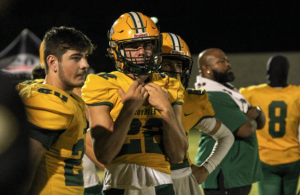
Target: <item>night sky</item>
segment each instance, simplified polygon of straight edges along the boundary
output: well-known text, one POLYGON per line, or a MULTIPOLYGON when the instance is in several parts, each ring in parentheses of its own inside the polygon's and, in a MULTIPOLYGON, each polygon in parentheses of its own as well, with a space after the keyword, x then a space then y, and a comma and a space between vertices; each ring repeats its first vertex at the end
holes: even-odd
POLYGON ((298 29, 300 25, 299 5, 294 1, 211 1, 180 1, 176 0, 170 1, 130 1, 76 0, 72 1, 28 0, 0 0, 0 52, 16 38, 23 29, 27 28, 42 39, 45 32, 54 26, 67 26, 74 27, 87 35, 97 47, 96 52, 89 58, 90 65, 94 68, 96 72, 115 70, 109 58, 105 58, 106 50, 108 46, 107 32, 111 27, 115 20, 122 14, 131 11, 138 11, 150 17, 155 15, 159 20, 157 24, 160 28, 160 32, 171 32, 179 35, 186 41, 189 46, 191 53, 196 54, 207 48, 216 47, 220 48, 227 53, 245 53, 289 51, 300 51, 300 34, 298 29))

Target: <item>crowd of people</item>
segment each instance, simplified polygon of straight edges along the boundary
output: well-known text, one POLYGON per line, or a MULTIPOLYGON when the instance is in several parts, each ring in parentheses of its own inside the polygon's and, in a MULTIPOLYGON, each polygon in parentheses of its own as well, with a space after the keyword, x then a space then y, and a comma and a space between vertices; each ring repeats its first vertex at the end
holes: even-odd
POLYGON ((87 57, 93 53, 95 47, 90 39, 78 29, 67 27, 54 27, 45 33, 40 50, 41 65, 33 70, 32 80, 17 84, 16 91, 11 87, 1 82, 1 88, 6 88, 5 96, 14 98, 17 103, 13 106, 10 98, 0 98, 1 118, 0 129, 10 129, 9 134, 2 133, 5 137, 15 137, 0 149, 0 167, 12 169, 12 165, 24 170, 21 176, 10 187, 12 178, 1 175, 1 187, 7 194, 52 195, 60 194, 113 195, 201 195, 200 184, 205 195, 249 195, 253 183, 258 182, 259 195, 296 195, 300 168, 300 150, 298 136, 300 117, 300 87, 287 83, 289 64, 284 56, 272 56, 267 65, 267 83, 238 90, 230 82, 235 79, 229 59, 221 49, 210 48, 200 52, 198 60, 199 75, 193 89, 188 88, 193 65, 193 61, 188 45, 179 35, 172 33, 161 33, 153 21, 141 12, 129 12, 121 15, 114 23, 109 32, 109 55, 113 60, 116 70, 109 73, 87 74, 89 66, 87 57), (189 131, 193 128, 199 130, 201 135, 194 165, 188 154, 189 142, 189 131), (97 167, 105 171, 101 184, 97 172, 97 167), (24 149, 23 155, 15 155, 18 148, 24 149), (14 165, 20 158, 24 163, 14 165), (27 122, 23 121, 26 113, 27 122), (20 118, 19 124, 14 121, 20 118), (21 110, 16 112, 16 106, 21 110), (15 97, 17 92, 20 98, 15 97))

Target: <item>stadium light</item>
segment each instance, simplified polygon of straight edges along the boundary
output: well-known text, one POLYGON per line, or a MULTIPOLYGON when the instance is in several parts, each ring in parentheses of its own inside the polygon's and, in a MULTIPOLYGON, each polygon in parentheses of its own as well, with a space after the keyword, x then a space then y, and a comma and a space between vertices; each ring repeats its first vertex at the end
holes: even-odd
POLYGON ((156 24, 158 22, 158 18, 156 17, 150 17, 151 20, 156 24))

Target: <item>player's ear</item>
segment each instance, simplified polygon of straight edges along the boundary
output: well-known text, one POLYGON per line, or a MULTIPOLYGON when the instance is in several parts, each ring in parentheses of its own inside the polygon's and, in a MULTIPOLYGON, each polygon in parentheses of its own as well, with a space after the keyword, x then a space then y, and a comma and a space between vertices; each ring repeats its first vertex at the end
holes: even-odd
POLYGON ((58 59, 53 55, 49 55, 49 57, 48 55, 46 59, 48 66, 49 64, 49 69, 50 69, 54 72, 56 73, 58 69, 58 59))

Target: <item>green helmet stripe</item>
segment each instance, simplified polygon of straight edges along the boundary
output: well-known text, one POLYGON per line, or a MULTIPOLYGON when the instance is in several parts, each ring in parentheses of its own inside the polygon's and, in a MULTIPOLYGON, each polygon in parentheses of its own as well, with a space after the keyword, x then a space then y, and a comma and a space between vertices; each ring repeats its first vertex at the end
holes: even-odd
POLYGON ((134 12, 130 12, 127 14, 129 14, 131 18, 134 25, 134 28, 136 28, 136 33, 138 33, 137 25, 133 15, 131 14, 134 12))
POLYGON ((182 51, 181 41, 180 40, 177 34, 176 37, 178 41, 179 46, 179 50, 182 51))
POLYGON ((173 50, 175 50, 175 43, 173 37, 171 33, 168 33, 170 37, 172 42, 173 50))
POLYGON ((179 37, 176 35, 172 33, 168 33, 171 38, 173 45, 173 50, 177 50, 182 51, 181 43, 179 37))
POLYGON ((127 13, 129 14, 133 22, 136 33, 144 33, 145 31, 144 24, 142 19, 139 13, 137 12, 131 12, 127 13))
POLYGON ((141 27, 142 27, 142 31, 145 32, 145 28, 143 27, 145 27, 143 23, 143 21, 139 13, 135 12, 137 15, 140 21, 141 27))

